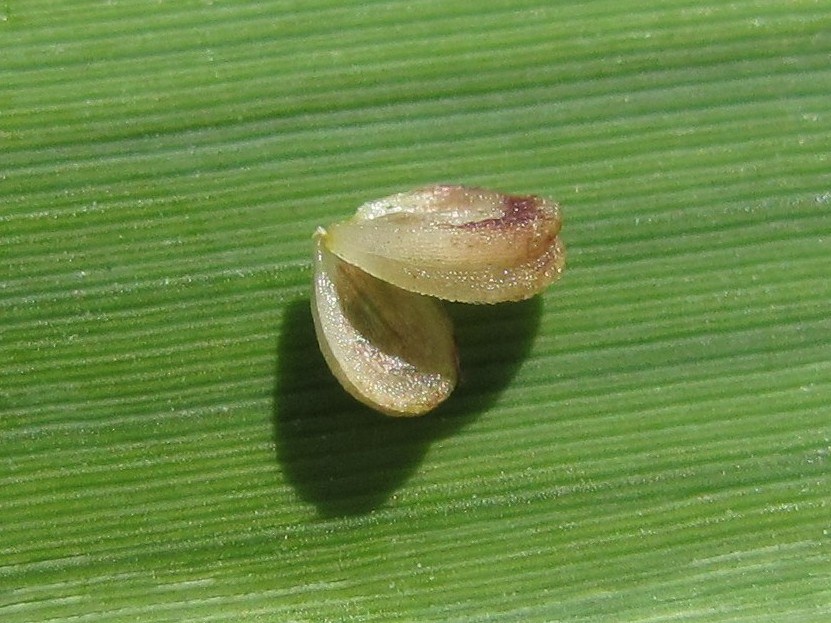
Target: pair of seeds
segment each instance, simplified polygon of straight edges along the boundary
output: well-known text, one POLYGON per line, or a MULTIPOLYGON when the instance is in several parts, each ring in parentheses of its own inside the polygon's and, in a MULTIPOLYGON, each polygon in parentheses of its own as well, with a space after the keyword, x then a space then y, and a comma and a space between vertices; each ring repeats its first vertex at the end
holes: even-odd
POLYGON ((452 324, 439 299, 469 303, 492 303, 521 300, 534 296, 559 277, 564 267, 564 248, 558 236, 562 222, 557 204, 537 196, 516 196, 483 189, 453 185, 434 185, 363 204, 351 219, 316 230, 312 308, 317 338, 326 362, 342 386, 359 401, 389 416, 416 416, 429 412, 449 396, 458 380, 458 361, 452 324))

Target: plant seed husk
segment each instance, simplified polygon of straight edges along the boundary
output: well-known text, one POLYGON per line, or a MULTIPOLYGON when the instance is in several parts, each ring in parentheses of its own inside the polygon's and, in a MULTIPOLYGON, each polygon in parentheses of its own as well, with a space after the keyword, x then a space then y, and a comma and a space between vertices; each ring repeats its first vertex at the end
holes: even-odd
POLYGON ((318 229, 315 238, 314 282, 312 308, 317 338, 324 357, 336 378, 351 395, 371 408, 392 416, 417 416, 433 409, 449 396, 455 386, 458 375, 458 360, 451 322, 441 303, 433 298, 404 290, 370 275, 359 267, 349 264, 330 252, 328 245, 330 238, 324 229, 318 229))
POLYGON ((564 268, 565 250, 559 236, 561 219, 558 205, 541 197, 513 195, 477 188, 448 185, 435 185, 365 203, 352 218, 329 227, 328 244, 331 251, 343 260, 382 280, 406 290, 453 301, 472 303, 493 303, 531 298, 559 277, 564 268))

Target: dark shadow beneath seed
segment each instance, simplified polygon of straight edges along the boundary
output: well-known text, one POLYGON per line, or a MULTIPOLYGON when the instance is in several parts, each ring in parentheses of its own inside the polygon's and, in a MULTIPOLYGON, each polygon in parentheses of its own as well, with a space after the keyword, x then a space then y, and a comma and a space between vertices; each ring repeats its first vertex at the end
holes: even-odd
POLYGON ((449 310, 454 323, 460 356, 461 376, 459 386, 447 401, 432 413, 417 418, 393 418, 381 415, 358 403, 342 389, 327 367, 316 342, 308 298, 288 303, 283 315, 277 354, 277 366, 273 402, 274 435, 278 462, 300 497, 315 506, 320 515, 328 517, 365 514, 381 506, 407 479, 419 465, 430 443, 458 432, 490 406, 513 377, 527 354, 540 321, 541 301, 535 298, 525 302, 482 306, 450 305, 449 310))

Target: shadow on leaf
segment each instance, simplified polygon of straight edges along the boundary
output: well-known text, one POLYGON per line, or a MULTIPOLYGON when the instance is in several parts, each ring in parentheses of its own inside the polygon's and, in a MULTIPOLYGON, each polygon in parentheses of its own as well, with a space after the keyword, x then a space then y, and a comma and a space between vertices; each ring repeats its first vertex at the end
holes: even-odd
POLYGON ((392 418, 378 414, 359 403, 343 390, 328 369, 317 345, 308 300, 296 300, 289 304, 284 312, 279 341, 273 407, 274 429, 277 459, 301 498, 314 505, 323 517, 365 514, 382 505, 417 467, 432 442, 457 432, 491 404, 511 379, 526 356, 539 322, 541 307, 539 297, 525 302, 485 306, 449 305, 460 353, 461 380, 454 394, 434 412, 417 418, 392 418))

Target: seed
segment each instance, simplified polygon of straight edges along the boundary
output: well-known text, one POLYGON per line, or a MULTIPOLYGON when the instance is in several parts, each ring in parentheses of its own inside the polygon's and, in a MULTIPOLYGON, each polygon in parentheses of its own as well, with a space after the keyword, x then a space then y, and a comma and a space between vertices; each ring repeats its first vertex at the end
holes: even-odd
POLYGON ((564 267, 564 249, 558 236, 561 225, 558 205, 539 197, 508 195, 488 190, 458 186, 438 185, 400 194, 363 204, 352 219, 330 226, 329 248, 343 260, 360 268, 378 278, 404 289, 448 300, 471 303, 491 303, 529 298, 542 290, 559 277, 564 267))
POLYGON ((537 196, 518 196, 465 186, 435 185, 362 204, 353 218, 316 231, 315 240, 314 284, 312 306, 318 343, 330 369, 344 388, 358 400, 383 413, 395 416, 420 415, 436 407, 451 394, 457 379, 457 357, 451 322, 437 298, 470 303, 494 303, 533 297, 558 278, 564 269, 565 250, 558 236, 562 224, 558 205, 537 196))
POLYGON ((312 305, 317 337, 323 355, 336 378, 351 395, 372 408, 391 416, 411 416, 426 413, 447 398, 455 386, 457 378, 457 357, 451 321, 439 301, 433 298, 406 291, 384 282, 334 256, 327 248, 327 233, 320 228, 315 236, 316 246, 312 305))

